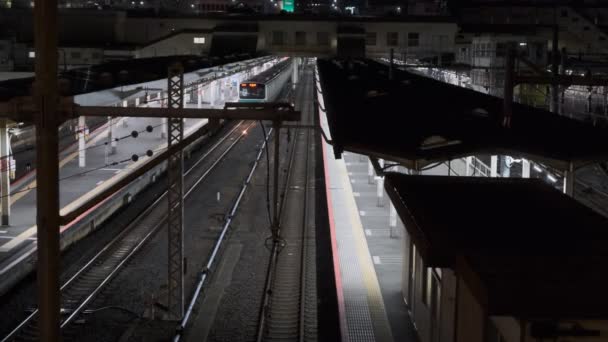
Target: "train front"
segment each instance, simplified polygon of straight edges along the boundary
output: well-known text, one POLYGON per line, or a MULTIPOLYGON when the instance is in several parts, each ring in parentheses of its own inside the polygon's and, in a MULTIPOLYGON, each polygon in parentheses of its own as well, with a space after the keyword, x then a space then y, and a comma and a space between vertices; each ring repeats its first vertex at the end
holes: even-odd
POLYGON ((239 89, 239 96, 240 102, 266 102, 266 88, 264 83, 252 82, 241 82, 239 89))

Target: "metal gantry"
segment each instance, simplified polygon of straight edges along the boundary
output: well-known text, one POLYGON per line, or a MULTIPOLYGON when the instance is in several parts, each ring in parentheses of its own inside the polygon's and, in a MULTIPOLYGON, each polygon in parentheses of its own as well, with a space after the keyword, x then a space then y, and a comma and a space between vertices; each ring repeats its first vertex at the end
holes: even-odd
POLYGON ((57 86, 57 0, 37 0, 34 7, 35 23, 36 79, 34 96, 19 97, 0 103, 0 118, 36 124, 37 236, 38 308, 39 336, 46 342, 60 341, 60 291, 59 286, 60 226, 68 224, 84 212, 98 204, 129 183, 163 161, 168 159, 169 195, 169 259, 168 306, 171 319, 181 319, 183 312, 183 170, 182 149, 200 137, 208 130, 203 126, 184 139, 183 132, 183 118, 231 119, 246 120, 298 121, 301 115, 288 103, 247 104, 237 103, 226 103, 224 109, 183 109, 183 68, 179 65, 170 68, 168 86, 169 97, 168 108, 83 107, 74 103, 72 97, 59 97, 57 86), (59 169, 58 128, 63 122, 78 118, 78 116, 115 117, 153 117, 168 118, 169 129, 167 150, 159 154, 115 183, 104 189, 68 213, 61 215, 59 209, 59 169))
MULTIPOLYGON (((183 293, 183 196, 183 149, 175 151, 168 156, 168 226, 168 308, 170 319, 182 319, 184 298, 183 293)), ((168 83, 168 110, 183 108, 183 67, 179 64, 174 64, 169 68, 168 83)), ((183 140, 184 131, 183 118, 168 116, 168 148, 178 144, 183 140)))

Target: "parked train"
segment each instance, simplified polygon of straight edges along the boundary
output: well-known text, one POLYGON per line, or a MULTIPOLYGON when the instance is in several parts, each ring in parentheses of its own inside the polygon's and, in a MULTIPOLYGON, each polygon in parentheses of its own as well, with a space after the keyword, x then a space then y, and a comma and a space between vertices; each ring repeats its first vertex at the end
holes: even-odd
POLYGON ((287 58, 265 71, 247 80, 240 83, 239 92, 239 102, 271 102, 276 100, 285 88, 285 83, 291 78, 293 58, 287 58))

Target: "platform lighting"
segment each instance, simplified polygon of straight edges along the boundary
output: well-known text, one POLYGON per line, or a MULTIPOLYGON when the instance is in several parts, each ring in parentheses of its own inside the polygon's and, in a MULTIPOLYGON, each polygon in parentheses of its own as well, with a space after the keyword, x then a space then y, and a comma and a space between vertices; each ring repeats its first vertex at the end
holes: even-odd
POLYGON ((557 182, 557 179, 550 174, 547 175, 547 179, 548 179, 552 182, 554 183, 557 182))
POLYGON ((528 44, 525 42, 520 42, 519 45, 521 46, 525 46, 528 44))
POLYGON ((542 170, 538 165, 534 164, 533 168, 538 172, 542 172, 542 170))
POLYGON ((191 4, 191 8, 194 8, 196 6, 193 4, 191 4))

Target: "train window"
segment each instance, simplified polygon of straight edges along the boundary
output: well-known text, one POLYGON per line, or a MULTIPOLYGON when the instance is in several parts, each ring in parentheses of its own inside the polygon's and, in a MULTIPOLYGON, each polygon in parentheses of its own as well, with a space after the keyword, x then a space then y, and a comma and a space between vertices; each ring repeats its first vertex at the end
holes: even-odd
POLYGON ((241 99, 246 99, 265 100, 265 85, 260 83, 247 83, 245 82, 240 84, 239 97, 241 99))

